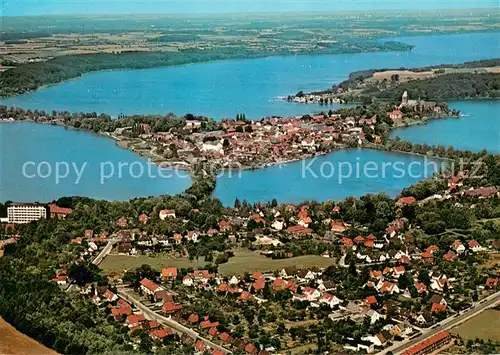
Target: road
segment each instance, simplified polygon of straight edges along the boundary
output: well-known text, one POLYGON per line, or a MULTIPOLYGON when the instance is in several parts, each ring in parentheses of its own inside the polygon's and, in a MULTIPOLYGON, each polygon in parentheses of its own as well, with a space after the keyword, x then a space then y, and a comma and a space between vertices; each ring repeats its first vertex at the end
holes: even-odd
POLYGON ((200 339, 213 348, 218 349, 228 354, 232 354, 231 351, 203 337, 197 332, 187 327, 168 317, 163 316, 155 312, 150 309, 145 305, 128 290, 123 288, 119 288, 117 292, 118 295, 127 301, 133 304, 137 308, 143 312, 148 318, 154 320, 171 328, 179 332, 187 335, 194 339, 200 339))
POLYGON ((475 304, 474 308, 468 310, 459 316, 453 316, 442 321, 438 327, 426 329, 422 331, 423 334, 413 339, 400 342, 389 347, 377 354, 384 355, 390 351, 395 354, 399 354, 418 343, 441 331, 448 330, 473 317, 480 313, 486 309, 494 306, 498 303, 500 303, 500 291, 495 293, 475 304))
POLYGON ((108 243, 95 259, 91 263, 98 266, 111 251, 113 246, 116 242, 116 240, 114 239, 110 239, 108 243))

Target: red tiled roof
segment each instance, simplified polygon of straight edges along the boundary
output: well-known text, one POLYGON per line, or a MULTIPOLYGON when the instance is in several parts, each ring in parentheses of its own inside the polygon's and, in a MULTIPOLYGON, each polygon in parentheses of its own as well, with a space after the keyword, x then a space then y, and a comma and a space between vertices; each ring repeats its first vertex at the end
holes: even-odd
POLYGON ((157 284, 150 280, 146 278, 144 278, 144 279, 140 281, 140 284, 149 290, 153 292, 157 290, 159 287, 157 284))
POLYGON ((210 328, 208 333, 213 337, 215 337, 218 333, 217 327, 212 327, 210 328))
POLYGON ((203 352, 205 349, 205 343, 201 340, 197 340, 194 346, 197 351, 199 352, 203 352))
POLYGON ((261 272, 257 271, 256 271, 251 275, 254 280, 256 280, 260 279, 263 275, 261 272))
POLYGON ((433 313, 441 311, 445 311, 447 307, 446 304, 443 304, 433 303, 431 308, 431 312, 433 313))
POLYGON ((240 300, 245 300, 245 301, 250 299, 251 298, 251 294, 247 291, 243 291, 239 297, 240 300))
POLYGON ((217 327, 219 326, 219 322, 211 322, 210 320, 206 319, 200 323, 200 327, 203 329, 211 328, 213 327, 217 327))
POLYGON ((232 340, 230 335, 226 332, 219 334, 219 336, 220 340, 226 343, 230 343, 231 341, 232 340))
POLYGON ((188 322, 192 324, 198 323, 199 319, 199 318, 198 314, 192 313, 194 314, 191 314, 188 318, 188 322))
POLYGON ((479 243, 475 240, 470 240, 469 243, 469 247, 471 248, 475 248, 480 247, 479 243))
POLYGON ((72 209, 70 208, 66 208, 57 206, 57 204, 51 203, 53 204, 49 204, 50 215, 51 214, 55 213, 53 214, 67 215, 72 213, 72 209))
POLYGON ((289 233, 300 235, 303 235, 310 234, 314 231, 310 228, 307 228, 300 225, 294 225, 296 226, 292 226, 288 227, 286 231, 289 233))
POLYGON ((252 284, 253 288, 257 291, 264 289, 265 285, 265 279, 263 278, 261 278, 252 284))
POLYGON ((411 205, 415 203, 416 201, 415 197, 411 196, 407 197, 402 197, 398 199, 397 204, 402 205, 411 205))
POLYGON ((245 347, 245 351, 250 354, 255 353, 257 350, 255 346, 251 343, 248 343, 245 347))
POLYGON ((166 314, 167 313, 173 312, 177 310, 182 309, 182 305, 181 304, 177 304, 173 302, 165 302, 163 305, 163 310, 166 314))
POLYGON ((144 314, 132 314, 128 316, 126 321, 127 321, 128 324, 131 324, 143 322, 145 319, 145 318, 144 314))
POLYGON ((177 276, 178 271, 176 267, 170 267, 168 268, 162 268, 162 277, 165 278, 174 278, 174 280, 177 276))
POLYGON ((345 246, 352 246, 353 244, 353 243, 352 239, 345 237, 344 238, 343 236, 342 241, 345 246))
POLYGON ((365 303, 370 304, 368 305, 372 305, 377 303, 377 301, 376 297, 372 295, 373 296, 369 296, 365 298, 365 303))
POLYGON ((402 355, 413 355, 421 353, 424 350, 428 348, 434 344, 439 342, 445 339, 451 335, 447 331, 442 331, 426 339, 412 347, 402 353, 402 355))

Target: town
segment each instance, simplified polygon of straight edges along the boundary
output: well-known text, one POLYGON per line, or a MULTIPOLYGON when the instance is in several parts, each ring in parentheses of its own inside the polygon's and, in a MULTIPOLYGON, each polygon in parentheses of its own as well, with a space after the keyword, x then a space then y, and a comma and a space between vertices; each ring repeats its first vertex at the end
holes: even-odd
POLYGON ((114 327, 127 329, 124 340, 127 348, 147 352, 158 350, 217 354, 232 353, 265 354, 269 353, 343 351, 374 353, 404 350, 404 354, 426 354, 441 348, 465 349, 466 343, 452 333, 456 325, 497 304, 500 297, 498 267, 499 232, 498 211, 499 191, 494 185, 479 186, 466 170, 451 177, 438 177, 411 187, 395 200, 383 195, 327 203, 279 204, 275 201, 251 205, 237 200, 233 208, 223 208, 215 202, 198 204, 173 197, 145 199, 116 208, 84 200, 61 199, 47 205, 11 203, 6 206, 7 216, 2 227, 2 247, 8 253, 40 226, 28 222, 48 223, 68 231, 64 248, 69 259, 52 267, 48 282, 64 292, 89 300, 103 316, 110 317, 114 327), (114 256, 130 261, 159 259, 161 267, 146 266, 104 267, 114 256), (312 264, 305 266, 295 263, 300 258, 310 258, 312 264), (248 257, 238 269, 237 259, 248 257))

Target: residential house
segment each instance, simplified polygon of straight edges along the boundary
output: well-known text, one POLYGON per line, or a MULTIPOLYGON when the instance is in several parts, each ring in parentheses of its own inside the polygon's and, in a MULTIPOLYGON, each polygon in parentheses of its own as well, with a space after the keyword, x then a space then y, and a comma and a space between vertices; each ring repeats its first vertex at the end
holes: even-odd
POLYGON ((470 240, 469 243, 469 249, 473 251, 474 252, 479 252, 483 250, 483 249, 480 245, 476 240, 470 240))
POLYGON ((466 249, 465 247, 460 240, 455 240, 452 245, 451 248, 458 254, 462 254, 466 249))
POLYGON ((324 292, 323 292, 319 300, 320 303, 325 304, 329 306, 332 308, 342 303, 342 300, 337 297, 337 296, 329 294, 330 293, 324 292))
POLYGON ((311 302, 314 301, 318 300, 320 298, 321 294, 317 289, 310 287, 304 287, 302 290, 304 296, 306 300, 311 302))
POLYGON ((169 267, 167 268, 162 268, 161 273, 161 275, 162 279, 167 280, 175 280, 177 276, 178 272, 177 268, 175 267, 169 267))
POLYGON ((165 220, 167 218, 176 218, 176 215, 175 210, 164 209, 159 212, 159 217, 161 220, 165 220))
POLYGON ((158 285, 152 281, 146 278, 144 278, 144 279, 140 281, 140 287, 141 291, 148 295, 149 295, 153 296, 157 290, 162 289, 161 286, 158 285))

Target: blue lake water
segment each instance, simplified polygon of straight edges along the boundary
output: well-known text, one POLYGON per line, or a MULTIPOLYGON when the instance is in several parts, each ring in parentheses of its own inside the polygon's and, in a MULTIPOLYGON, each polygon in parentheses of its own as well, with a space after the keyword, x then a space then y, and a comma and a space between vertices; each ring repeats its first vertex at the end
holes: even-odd
MULTIPOLYGON (((189 112, 207 115, 219 118, 243 112, 251 119, 269 115, 294 115, 320 110, 320 105, 304 105, 287 103, 273 98, 302 90, 307 91, 325 88, 346 78, 351 71, 373 68, 415 67, 444 63, 458 63, 466 61, 499 57, 499 33, 414 37, 399 39, 417 46, 412 52, 341 55, 279 57, 251 60, 235 60, 157 69, 92 73, 71 81, 41 89, 36 92, 0 100, 0 104, 48 110, 93 111, 113 114, 189 112)), ((112 140, 78 131, 30 123, 0 124, 1 155, 0 166, 1 185, 0 200, 48 201, 61 196, 80 195, 109 199, 127 199, 131 197, 179 193, 191 184, 190 177, 165 179, 144 177, 136 178, 139 163, 147 170, 147 162, 129 151, 119 148, 112 140), (30 161, 37 163, 47 160, 53 169, 58 161, 74 162, 79 168, 85 161, 89 162, 79 183, 74 184, 77 174, 73 169, 67 177, 56 184, 54 175, 44 179, 22 177, 22 165, 30 161), (137 162, 132 172, 128 166, 123 168, 122 177, 115 176, 100 183, 100 164, 110 161, 118 174, 118 163, 137 162)), ((330 178, 316 178, 309 173, 302 179, 302 163, 298 162, 286 166, 243 172, 240 179, 229 178, 226 174, 219 179, 215 193, 225 204, 232 205, 236 197, 250 201, 277 199, 281 201, 298 201, 308 199, 326 200, 380 192, 395 195, 403 188, 423 178, 406 175, 402 178, 385 177, 344 179, 339 185, 337 174, 330 178)), ((460 119, 440 120, 398 131, 394 134, 415 142, 448 145, 462 149, 499 151, 499 121, 498 102, 480 101, 476 102, 455 102, 450 105, 468 116, 460 119)), ((422 158, 377 151, 348 150, 336 152, 318 159, 315 164, 343 161, 352 163, 373 161, 391 163, 402 161, 405 166, 422 158)), ((28 166, 28 173, 33 174, 33 166, 28 166)))
POLYGON ((434 162, 423 157, 372 150, 350 149, 337 151, 327 155, 307 160, 259 170, 249 170, 241 172, 226 172, 219 177, 214 195, 222 201, 225 205, 232 206, 236 198, 250 202, 265 201, 271 201, 274 197, 280 202, 296 202, 308 200, 324 201, 332 199, 337 200, 352 196, 359 197, 365 194, 384 192, 394 197, 404 188, 433 175, 435 171, 442 168, 440 163, 434 162))
POLYGON ((326 88, 345 79, 350 72, 362 69, 412 67, 446 63, 453 63, 499 57, 500 33, 476 33, 470 34, 394 38, 416 46, 411 52, 374 53, 337 55, 273 57, 253 60, 234 60, 182 66, 141 70, 129 70, 89 73, 80 78, 41 89, 32 93, 0 100, 0 104, 34 109, 78 111, 103 112, 113 115, 124 114, 169 113, 183 114, 188 112, 210 116, 218 119, 222 117, 233 117, 238 113, 245 113, 248 118, 258 118, 270 115, 294 115, 320 110, 320 105, 289 104, 275 98, 285 95, 293 94, 301 90, 308 91, 326 88))
POLYGON ((119 200, 145 196, 179 193, 191 185, 191 177, 184 172, 177 173, 170 170, 163 170, 159 172, 157 167, 152 165, 148 172, 148 161, 127 150, 118 147, 112 139, 60 127, 26 122, 0 124, 1 149, 0 172, 2 179, 0 187, 0 201, 12 200, 19 201, 35 201, 44 202, 64 196, 80 195, 102 199, 119 200), (56 180, 56 168, 57 162, 59 167, 59 181, 56 180), (68 162, 68 171, 62 162, 68 162), (31 178, 36 174, 39 167, 39 176, 31 178), (81 178, 77 182, 79 171, 81 178), (144 172, 141 176, 141 168, 144 172), (166 178, 160 178, 160 174, 166 178))
POLYGON ((398 136, 402 139, 422 144, 425 143, 433 145, 453 146, 455 149, 477 151, 484 149, 492 153, 500 153, 500 100, 491 101, 487 100, 479 100, 477 101, 464 101, 450 102, 449 106, 460 111, 463 116, 459 120, 454 118, 439 120, 433 120, 424 125, 413 126, 394 130, 391 135, 393 137, 398 136))

